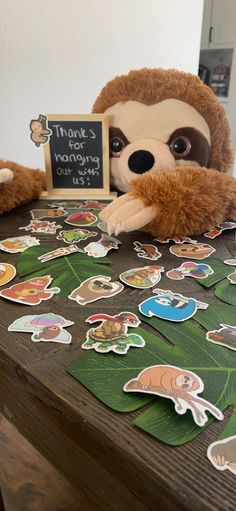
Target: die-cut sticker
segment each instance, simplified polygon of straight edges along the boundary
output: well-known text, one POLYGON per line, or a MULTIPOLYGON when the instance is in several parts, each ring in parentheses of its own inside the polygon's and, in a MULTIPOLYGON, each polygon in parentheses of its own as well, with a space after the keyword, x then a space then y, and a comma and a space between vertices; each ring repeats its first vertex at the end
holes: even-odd
POLYGON ((197 243, 199 242, 192 244, 177 244, 170 247, 169 250, 172 254, 182 258, 199 259, 199 260, 207 258, 215 252, 215 249, 209 245, 204 243, 197 243))
POLYGON ((225 221, 227 222, 223 222, 214 227, 209 231, 204 234, 204 236, 208 238, 213 239, 217 237, 225 230, 233 229, 236 228, 236 222, 229 222, 225 221))
POLYGON ((47 253, 43 254, 37 258, 42 262, 42 263, 60 257, 67 256, 71 254, 81 252, 79 253, 84 253, 82 249, 81 249, 75 245, 71 245, 67 247, 60 247, 54 250, 47 253))
POLYGON ((233 350, 236 351, 236 326, 229 325, 225 324, 220 324, 221 328, 217 330, 209 331, 206 334, 206 339, 214 344, 220 345, 233 350))
POLYGON ((25 236, 21 236, 9 238, 0 241, 0 250, 10 253, 21 253, 33 246, 39 245, 41 241, 36 238, 28 235, 27 235, 25 236))
POLYGON ((92 225, 98 221, 98 220, 97 216, 90 212, 78 212, 70 215, 69 215, 65 221, 67 224, 75 226, 85 226, 92 225))
POLYGON ((236 475, 236 435, 234 435, 221 440, 216 441, 209 445, 207 452, 207 456, 209 460, 216 469, 220 471, 229 470, 232 474, 236 475))
POLYGON ((49 234, 55 234, 58 228, 62 229, 62 225, 58 225, 54 222, 38 220, 31 220, 29 224, 27 226, 18 228, 21 230, 24 230, 33 232, 49 234))
POLYGON ((144 244, 140 243, 142 242, 136 241, 132 244, 134 244, 134 249, 137 253, 138 257, 151 260, 155 260, 159 259, 162 255, 156 246, 151 244, 144 244))
POLYGON ((79 202, 73 201, 59 201, 61 202, 56 202, 50 203, 49 202, 48 207, 55 209, 80 209, 81 205, 83 205, 79 202))
POLYGON ((156 294, 145 300, 139 305, 139 309, 142 314, 149 317, 155 316, 166 320, 173 321, 177 322, 184 321, 192 317, 197 311, 197 309, 205 309, 209 306, 206 303, 197 301, 196 299, 190 297, 186 297, 181 294, 173 292, 169 290, 164 290, 156 288, 152 292, 156 294))
POLYGON ((228 259, 224 261, 225 264, 233 266, 236 266, 236 258, 230 258, 232 259, 228 259))
POLYGON ((74 324, 74 322, 66 320, 64 317, 57 315, 53 313, 48 313, 41 315, 30 315, 24 316, 14 321, 8 328, 9 331, 20 332, 28 332, 32 333, 31 339, 35 342, 43 341, 44 342, 55 342, 69 344, 71 341, 71 335, 63 328, 70 326, 74 324))
POLYGON ((227 276, 227 278, 230 282, 232 284, 236 284, 236 269, 235 271, 227 276))
POLYGON ((84 251, 90 256, 95 257, 93 258, 105 257, 110 250, 115 249, 119 249, 118 245, 122 243, 116 238, 105 234, 103 234, 101 238, 97 241, 91 242, 87 245, 84 247, 84 251))
POLYGON ((170 399, 174 402, 176 412, 181 415, 185 414, 187 410, 191 411, 194 421, 198 426, 203 427, 208 420, 207 411, 211 413, 217 420, 223 420, 223 413, 214 405, 197 395, 203 392, 204 388, 204 384, 201 378, 196 374, 192 372, 175 366, 161 365, 155 366, 151 366, 145 369, 135 378, 127 382, 123 389, 126 392, 139 392, 152 394, 170 399))
POLYGON ((90 201, 86 200, 82 205, 81 203, 81 209, 87 209, 96 210, 94 209, 100 210, 104 209, 109 203, 103 203, 96 201, 98 200, 90 201))
POLYGON ((30 211, 32 219, 36 219, 41 220, 39 219, 47 218, 62 217, 68 214, 67 213, 64 209, 60 208, 62 209, 38 209, 32 210, 30 211))
POLYGON ((122 282, 132 287, 140 289, 147 289, 152 287, 158 283, 161 279, 161 274, 164 270, 163 266, 154 265, 152 266, 145 266, 138 268, 133 268, 122 273, 121 273, 119 277, 122 282))
POLYGON ((176 280, 181 280, 188 276, 195 278, 203 279, 214 273, 214 271, 209 265, 202 263, 197 263, 192 261, 189 261, 182 263, 180 267, 171 270, 166 273, 166 276, 171 279, 176 280))
POLYGON ((15 284, 10 287, 0 291, 0 296, 7 299, 15 302, 34 306, 40 304, 43 300, 48 300, 55 294, 60 292, 60 288, 56 287, 47 289, 50 284, 51 284, 52 280, 51 275, 40 277, 35 277, 26 281, 15 284))
POLYGON ((0 286, 2 286, 6 284, 11 281, 15 277, 16 273, 16 268, 12 265, 8 263, 0 263, 0 286))
POLYGON ((197 243, 197 240, 194 240, 190 238, 185 236, 180 236, 182 237, 167 238, 169 239, 163 240, 157 238, 153 238, 155 239, 153 240, 163 244, 166 244, 172 241, 177 244, 191 243, 192 244, 197 243))
POLYGON ((77 301, 80 305, 85 305, 103 298, 109 298, 121 292, 124 288, 123 284, 117 281, 111 282, 111 277, 101 275, 97 276, 94 276, 87 279, 80 284, 80 286, 73 290, 71 294, 68 297, 69 299, 77 301))
POLYGON ((99 313, 89 317, 86 321, 89 323, 101 322, 99 326, 89 329, 86 335, 86 341, 82 344, 82 348, 87 350, 92 349, 100 353, 107 353, 111 351, 118 354, 126 354, 131 346, 138 347, 143 347, 145 343, 144 339, 138 334, 128 334, 128 328, 139 326, 140 321, 134 313, 128 312, 122 312, 114 316, 99 313))
POLYGON ((93 231, 90 231, 86 229, 80 228, 74 228, 76 229, 68 230, 64 230, 60 231, 58 236, 57 237, 58 240, 62 240, 66 243, 77 243, 81 241, 85 240, 91 237, 97 236, 97 232, 93 231))

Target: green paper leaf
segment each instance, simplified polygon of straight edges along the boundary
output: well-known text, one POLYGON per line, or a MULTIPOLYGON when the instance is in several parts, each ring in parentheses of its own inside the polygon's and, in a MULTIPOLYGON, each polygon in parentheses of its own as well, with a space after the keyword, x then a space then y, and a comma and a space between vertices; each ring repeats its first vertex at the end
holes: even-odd
POLYGON ((86 279, 92 276, 100 275, 111 276, 113 272, 108 258, 93 258, 81 253, 75 253, 68 256, 60 257, 43 263, 38 260, 38 257, 55 249, 56 248, 45 244, 37 246, 31 247, 21 254, 17 266, 17 271, 20 277, 26 277, 25 280, 38 276, 50 275, 53 279, 53 287, 57 286, 60 287, 60 294, 63 296, 67 296, 86 279))
MULTIPOLYGON (((203 286, 207 288, 208 288, 216 284, 226 277, 228 274, 232 273, 232 268, 224 264, 221 260, 213 258, 209 257, 211 258, 204 259, 204 263, 209 265, 214 271, 214 273, 203 279, 194 279, 197 281, 203 286)), ((199 261, 200 263, 203 261, 199 261)))
POLYGON ((228 279, 226 279, 216 287, 215 292, 216 297, 223 301, 232 305, 236 305, 236 286, 235 284, 231 284, 228 279))
MULTIPOLYGON (((140 328, 135 330, 145 339, 146 345, 143 349, 130 349, 126 355, 122 356, 111 354, 103 355, 93 352, 86 353, 81 356, 68 368, 68 372, 80 381, 99 399, 114 410, 122 412, 130 412, 138 409, 152 401, 152 405, 134 420, 134 424, 156 438, 170 445, 181 445, 191 440, 204 430, 214 419, 210 414, 207 424, 202 429, 195 424, 190 411, 180 417, 174 410, 174 405, 172 401, 157 396, 135 393, 124 393, 122 390, 125 383, 139 374, 143 369, 153 365, 163 364, 175 366, 192 371, 202 378, 205 388, 201 396, 215 405, 223 411, 230 405, 236 408, 236 353, 223 347, 214 345, 206 340, 206 330, 220 328, 220 322, 231 324, 235 322, 235 308, 218 304, 209 305, 207 310, 198 311, 193 320, 180 323, 169 322, 156 318, 141 317, 143 321, 153 328, 158 334, 154 335, 140 328), (170 343, 166 343, 160 336, 164 336, 170 343)), ((236 428, 236 413, 233 414, 226 428, 230 431, 236 428)))

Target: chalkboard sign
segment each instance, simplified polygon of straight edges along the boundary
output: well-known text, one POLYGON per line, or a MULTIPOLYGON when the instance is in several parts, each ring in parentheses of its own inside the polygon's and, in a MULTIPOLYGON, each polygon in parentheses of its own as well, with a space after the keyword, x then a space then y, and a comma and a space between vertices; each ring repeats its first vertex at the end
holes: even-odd
POLYGON ((109 133, 108 116, 100 114, 82 115, 57 115, 47 115, 47 123, 48 127, 51 132, 49 143, 44 146, 48 193, 52 196, 72 196, 95 197, 106 195, 110 193, 109 170, 109 133))

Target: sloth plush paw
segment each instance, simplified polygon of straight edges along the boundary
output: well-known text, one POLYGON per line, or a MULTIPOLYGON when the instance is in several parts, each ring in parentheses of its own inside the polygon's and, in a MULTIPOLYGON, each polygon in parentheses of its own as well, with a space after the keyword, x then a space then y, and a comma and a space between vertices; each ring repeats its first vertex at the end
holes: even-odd
POLYGON ((146 207, 143 201, 139 198, 135 198, 130 194, 128 193, 116 199, 101 212, 99 216, 101 220, 107 224, 107 230, 109 235, 115 234, 116 237, 121 232, 127 232, 140 229, 152 221, 156 215, 156 209, 152 206, 146 207))

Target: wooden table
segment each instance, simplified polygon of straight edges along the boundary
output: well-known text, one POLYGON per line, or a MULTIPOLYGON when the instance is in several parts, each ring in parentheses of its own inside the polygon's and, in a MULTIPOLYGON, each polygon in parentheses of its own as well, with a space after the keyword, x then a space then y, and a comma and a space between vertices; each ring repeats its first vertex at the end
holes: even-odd
MULTIPOLYGON (((73 338, 71 345, 32 343, 29 334, 17 333, 13 334, 7 331, 8 326, 18 317, 28 314, 47 313, 49 305, 47 301, 33 308, 1 299, 0 376, 0 412, 69 480, 77 486, 84 502, 83 511, 156 511, 160 510, 177 511, 224 511, 235 510, 236 488, 234 476, 227 471, 222 473, 214 469, 206 458, 207 446, 216 439, 224 425, 216 421, 194 440, 184 446, 172 448, 157 441, 132 425, 131 419, 139 413, 123 414, 113 412, 96 399, 90 392, 64 371, 82 352, 80 346, 85 337, 87 326, 84 321, 91 313, 101 311, 113 314, 122 310, 130 310, 144 299, 144 291, 127 288, 120 296, 81 307, 74 302, 56 295, 50 300, 51 310, 76 322, 70 329, 73 338)), ((151 237, 142 233, 132 233, 119 236, 122 242, 121 248, 110 255, 116 279, 122 269, 148 264, 148 260, 138 259, 132 249, 132 242, 136 240, 151 242, 151 237)), ((29 209, 45 207, 46 202, 35 201, 34 203, 3 216, 0 221, 0 239, 22 234, 26 231, 18 231, 18 227, 28 224, 30 219, 29 209)), ((221 259, 235 256, 234 232, 228 231, 213 242, 221 259)), ((181 293, 204 300, 208 292, 211 296, 211 302, 216 301, 212 291, 199 290, 199 284, 190 279, 181 282, 181 293)), ((20 255, 1 252, 0 262, 16 263, 20 255)), ((57 247, 60 243, 52 235, 37 235, 40 239, 57 247)), ((164 255, 168 250, 168 246, 162 245, 163 257, 160 264, 164 264, 164 255)))

